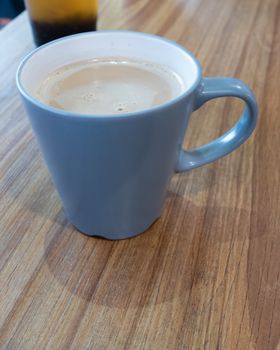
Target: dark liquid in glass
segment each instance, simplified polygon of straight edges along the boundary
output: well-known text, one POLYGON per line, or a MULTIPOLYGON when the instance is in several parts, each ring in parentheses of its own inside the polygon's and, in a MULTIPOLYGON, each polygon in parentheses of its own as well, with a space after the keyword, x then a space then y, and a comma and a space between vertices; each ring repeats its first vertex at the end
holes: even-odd
POLYGON ((87 32, 96 30, 97 24, 97 18, 91 18, 87 19, 74 17, 75 18, 70 18, 66 20, 53 22, 42 22, 34 20, 30 17, 30 21, 34 38, 35 44, 39 46, 55 39, 69 35, 83 32, 87 32))

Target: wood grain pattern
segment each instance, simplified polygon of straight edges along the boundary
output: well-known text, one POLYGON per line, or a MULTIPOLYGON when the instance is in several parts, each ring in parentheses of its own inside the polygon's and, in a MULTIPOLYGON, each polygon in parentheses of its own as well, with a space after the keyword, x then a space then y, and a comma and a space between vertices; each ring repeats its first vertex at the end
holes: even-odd
MULTIPOLYGON (((251 139, 234 153, 219 161, 194 171, 173 177, 161 218, 144 234, 133 239, 117 242, 87 237, 75 231, 66 219, 62 207, 43 162, 17 93, 14 78, 18 62, 33 46, 26 16, 22 15, 0 32, 0 287, 0 349, 241 349, 271 350, 280 349, 280 220, 279 109, 280 2, 276 0, 164 0, 102 0, 99 23, 100 28, 137 30, 159 34, 178 42, 194 52, 202 64, 205 75, 237 76, 247 82, 255 91, 260 107, 260 119, 257 130, 251 139)), ((184 144, 186 148, 199 145, 219 135, 232 125, 241 111, 240 103, 231 99, 223 99, 208 104, 193 115, 184 144)))

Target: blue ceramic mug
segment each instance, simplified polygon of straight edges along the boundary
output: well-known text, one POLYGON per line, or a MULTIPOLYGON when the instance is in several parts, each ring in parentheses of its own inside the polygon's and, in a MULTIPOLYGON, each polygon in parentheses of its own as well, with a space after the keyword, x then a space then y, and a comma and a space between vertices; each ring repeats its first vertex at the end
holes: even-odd
POLYGON ((156 36, 142 33, 117 31, 103 31, 70 36, 54 41, 39 48, 27 56, 20 65, 17 74, 17 85, 23 99, 24 104, 47 165, 63 203, 68 218, 78 230, 89 235, 101 236, 110 239, 122 239, 134 236, 146 230, 160 215, 169 181, 174 173, 185 171, 201 166, 227 155, 243 143, 250 135, 256 126, 257 116, 257 103, 252 91, 239 79, 215 77, 203 79, 200 64, 192 54, 175 43, 156 36), (149 61, 167 65, 185 81, 186 89, 181 95, 161 105, 147 110, 119 115, 83 115, 54 108, 46 105, 37 100, 34 93, 39 82, 49 73, 60 66, 81 60, 117 56, 149 61), (181 146, 191 113, 211 99, 224 96, 233 96, 242 99, 245 103, 244 111, 236 125, 224 135, 207 144, 193 150, 183 150, 181 146))

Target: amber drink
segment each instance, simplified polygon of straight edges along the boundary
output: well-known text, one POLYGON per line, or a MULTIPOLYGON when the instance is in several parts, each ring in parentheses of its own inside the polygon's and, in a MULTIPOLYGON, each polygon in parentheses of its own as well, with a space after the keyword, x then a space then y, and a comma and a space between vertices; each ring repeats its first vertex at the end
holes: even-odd
POLYGON ((34 39, 36 45, 39 46, 55 39, 65 36, 82 32, 94 31, 96 29, 98 6, 97 0, 25 0, 26 6, 28 11, 34 39))

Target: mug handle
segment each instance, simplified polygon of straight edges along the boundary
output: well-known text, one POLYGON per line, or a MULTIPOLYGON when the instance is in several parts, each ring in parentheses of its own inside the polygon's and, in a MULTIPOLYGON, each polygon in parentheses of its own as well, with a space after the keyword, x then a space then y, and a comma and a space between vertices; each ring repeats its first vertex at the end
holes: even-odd
POLYGON ((181 148, 175 170, 177 172, 181 172, 193 169, 214 161, 228 154, 233 151, 243 143, 248 138, 255 128, 257 120, 258 110, 256 99, 250 88, 245 83, 238 79, 221 77, 209 77, 203 79, 196 97, 194 106, 194 110, 196 110, 209 100, 216 98, 230 96, 242 99, 245 103, 245 107, 239 120, 231 130, 209 143, 197 148, 186 151, 181 148))

